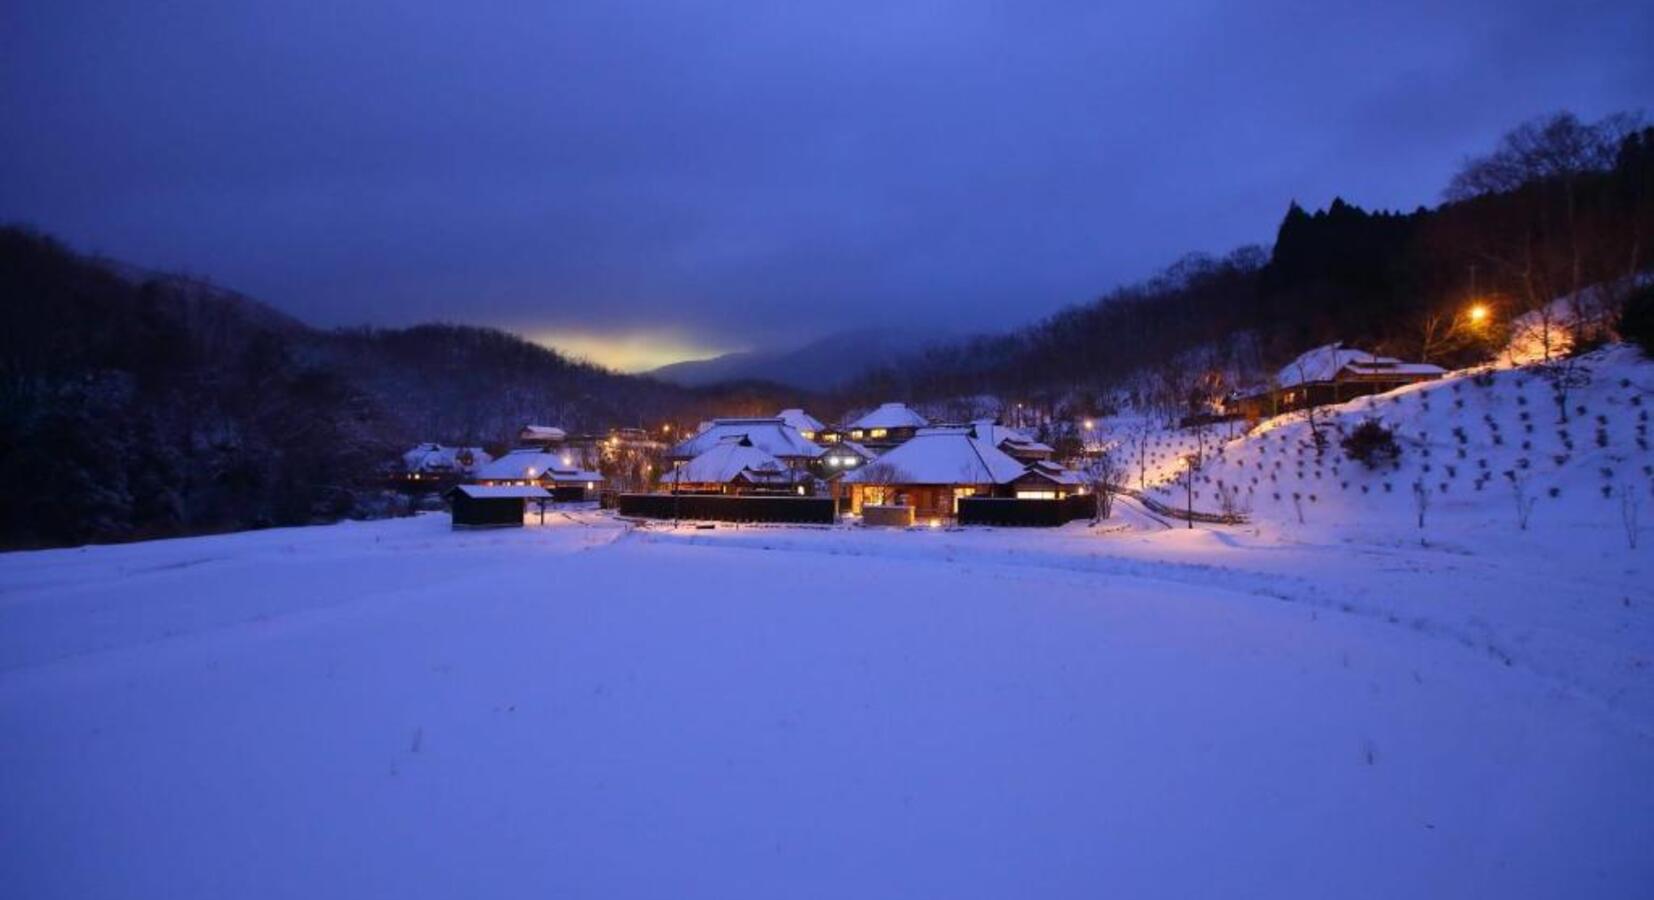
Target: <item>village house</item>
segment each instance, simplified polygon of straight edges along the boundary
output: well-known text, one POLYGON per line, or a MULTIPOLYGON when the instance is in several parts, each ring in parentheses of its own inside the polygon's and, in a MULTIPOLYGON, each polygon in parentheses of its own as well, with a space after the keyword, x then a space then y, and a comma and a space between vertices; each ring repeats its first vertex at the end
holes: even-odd
POLYGON ((924 519, 953 518, 957 513, 959 499, 975 496, 1011 496, 1009 485, 1025 473, 1026 466, 977 436, 967 426, 919 429, 909 440, 841 479, 843 488, 849 490, 849 512, 859 515, 866 506, 911 506, 916 517, 924 519))
POLYGON ((980 419, 972 422, 970 426, 976 437, 1000 449, 1019 462, 1032 463, 1051 459, 1055 452, 1054 448, 1036 439, 1019 429, 999 424, 990 419, 980 419))
POLYGON ((517 442, 519 447, 537 447, 543 449, 549 449, 555 446, 563 444, 567 439, 567 433, 562 429, 554 426, 536 425, 531 424, 523 426, 518 435, 517 442))
POLYGON ((530 447, 516 449, 476 469, 475 478, 483 486, 538 486, 549 490, 549 498, 562 502, 594 499, 604 478, 600 473, 580 468, 569 452, 549 452, 530 447))
POLYGON ((800 431, 779 417, 769 418, 722 418, 713 420, 695 434, 670 449, 666 457, 674 464, 684 463, 733 438, 743 438, 752 446, 775 458, 791 470, 804 471, 824 452, 822 448, 802 435, 800 431))
POLYGON ((860 443, 873 450, 881 452, 893 448, 914 437, 919 430, 929 425, 928 420, 902 403, 893 402, 883 404, 846 425, 843 430, 845 438, 860 443))
POLYGON ((1308 351, 1280 370, 1267 386, 1231 398, 1226 405, 1227 411, 1255 420, 1309 407, 1339 403, 1362 396, 1381 393, 1415 383, 1437 380, 1445 374, 1444 368, 1426 363, 1411 363, 1334 343, 1308 351))
POLYGON ((1023 474, 1012 480, 1009 484, 1012 496, 1017 499, 1032 500, 1060 500, 1087 492, 1088 488, 1084 475, 1054 462, 1043 460, 1028 464, 1023 474))
POLYGON ((804 439, 814 442, 826 430, 826 426, 819 420, 798 408, 782 409, 776 416, 790 426, 797 430, 804 439))
POLYGON ((810 476, 757 447, 747 435, 728 435, 689 460, 683 462, 661 478, 662 486, 675 493, 758 494, 786 493, 803 495, 809 492, 810 476))
POLYGON ((480 447, 456 447, 433 443, 423 443, 403 454, 399 477, 405 481, 417 483, 429 482, 438 483, 461 480, 471 477, 479 467, 491 461, 492 457, 480 447))
POLYGON ((878 458, 878 454, 862 444, 851 441, 839 441, 826 447, 822 455, 818 459, 815 469, 818 476, 827 479, 835 477, 856 469, 878 458))

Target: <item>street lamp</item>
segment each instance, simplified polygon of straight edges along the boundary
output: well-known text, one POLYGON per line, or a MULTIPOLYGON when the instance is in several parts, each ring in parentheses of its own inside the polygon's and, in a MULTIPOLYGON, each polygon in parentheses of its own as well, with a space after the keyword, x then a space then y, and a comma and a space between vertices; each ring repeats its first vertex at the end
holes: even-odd
POLYGON ((1490 317, 1491 313, 1487 305, 1483 303, 1475 303, 1468 309, 1468 317, 1470 322, 1474 325, 1480 325, 1486 322, 1490 317))

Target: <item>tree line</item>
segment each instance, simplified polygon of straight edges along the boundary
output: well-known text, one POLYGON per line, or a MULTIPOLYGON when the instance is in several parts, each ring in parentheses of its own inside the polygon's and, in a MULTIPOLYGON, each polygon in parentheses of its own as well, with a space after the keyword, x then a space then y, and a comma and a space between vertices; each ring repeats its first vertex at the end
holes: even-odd
POLYGON ((1627 114, 1588 123, 1567 112, 1518 125, 1487 154, 1466 160, 1435 207, 1403 212, 1369 211, 1340 199, 1312 213, 1291 202, 1270 247, 1246 246, 1222 256, 1189 255, 1143 283, 1122 287, 1014 333, 973 338, 935 347, 864 376, 844 391, 846 404, 893 396, 923 400, 989 394, 1047 407, 1072 406, 1079 412, 1104 412, 1121 400, 1185 413, 1278 367, 1308 348, 1335 341, 1451 366, 1485 357, 1499 344, 1499 327, 1526 313, 1547 317, 1570 307, 1585 327, 1581 348, 1614 335, 1617 312, 1650 270, 1654 251, 1654 131, 1627 114), (1494 313, 1487 328, 1468 328, 1464 315, 1476 303, 1494 313))
POLYGON ((525 422, 545 422, 574 431, 697 419, 732 405, 773 411, 795 398, 763 384, 692 390, 606 371, 494 329, 440 324, 403 329, 317 330, 231 291, 188 279, 145 273, 77 254, 57 241, 25 228, 0 228, 0 296, 7 327, 0 330, 0 497, 0 547, 42 546, 169 536, 384 515, 397 510, 398 496, 383 489, 386 468, 414 443, 431 440, 503 450, 525 422))

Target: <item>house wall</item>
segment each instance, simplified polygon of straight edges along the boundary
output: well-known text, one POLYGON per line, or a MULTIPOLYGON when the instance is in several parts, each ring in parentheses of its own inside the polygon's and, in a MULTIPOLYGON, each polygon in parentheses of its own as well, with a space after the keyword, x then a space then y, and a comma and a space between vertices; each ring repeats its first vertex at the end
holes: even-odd
POLYGON ((882 485, 852 484, 851 489, 851 513, 860 514, 865 505, 900 505, 912 507, 917 519, 952 519, 957 513, 956 500, 966 497, 977 496, 991 496, 1004 493, 991 485, 882 485))
POLYGON ((1236 406, 1246 418, 1256 420, 1306 408, 1340 403, 1361 397, 1386 392, 1415 383, 1436 380, 1435 376, 1399 378, 1392 377, 1352 376, 1329 382, 1317 382, 1280 389, 1239 399, 1236 406))

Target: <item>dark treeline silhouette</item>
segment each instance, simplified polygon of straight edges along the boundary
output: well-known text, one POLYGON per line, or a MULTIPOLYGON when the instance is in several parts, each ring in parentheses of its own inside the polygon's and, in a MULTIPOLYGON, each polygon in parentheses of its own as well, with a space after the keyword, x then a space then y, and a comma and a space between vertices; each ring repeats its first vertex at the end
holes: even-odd
POLYGON ((797 393, 761 383, 694 391, 610 372, 493 329, 433 324, 402 330, 319 331, 237 294, 187 279, 152 275, 77 255, 52 239, 22 228, 0 228, 0 295, 6 327, 0 331, 0 541, 5 546, 55 545, 187 534, 386 514, 397 498, 381 489, 385 466, 418 440, 465 442, 500 449, 525 422, 546 422, 574 430, 687 422, 733 406, 772 413, 797 393))
POLYGON ((1521 125, 1486 156, 1466 161, 1439 207, 1406 213, 1370 212, 1339 199, 1313 214, 1291 203, 1269 250, 1248 246, 1222 257, 1190 255, 1145 283, 1124 287, 1015 333, 975 338, 934 348, 866 375, 845 390, 845 403, 869 403, 888 396, 923 400, 982 394, 1046 403, 1101 407, 1122 390, 1142 401, 1142 384, 1156 383, 1179 404, 1194 404, 1273 370, 1309 347, 1335 341, 1449 365, 1467 363, 1497 347, 1498 326, 1524 313, 1552 314, 1552 300, 1579 300, 1580 317, 1603 333, 1612 327, 1612 311, 1654 258, 1654 131, 1623 115, 1588 124, 1565 112, 1521 125), (1472 301, 1488 304, 1497 311, 1496 326, 1471 333, 1462 317, 1472 301))

